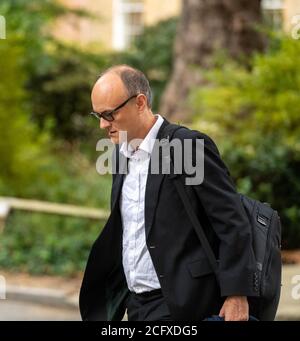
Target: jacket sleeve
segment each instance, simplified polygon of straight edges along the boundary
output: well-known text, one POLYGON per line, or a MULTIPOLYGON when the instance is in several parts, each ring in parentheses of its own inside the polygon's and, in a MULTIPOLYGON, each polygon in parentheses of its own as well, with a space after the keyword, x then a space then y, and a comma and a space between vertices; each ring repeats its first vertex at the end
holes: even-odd
POLYGON ((254 275, 256 268, 256 263, 254 253, 252 247, 252 238, 251 227, 247 216, 241 201, 240 195, 237 193, 227 168, 222 160, 215 144, 210 137, 197 131, 185 129, 180 129, 177 134, 181 134, 180 138, 188 138, 192 139, 193 152, 192 155, 193 163, 195 164, 196 139, 204 139, 204 177, 202 183, 194 186, 195 192, 203 207, 206 215, 219 240, 219 265, 218 278, 222 296, 231 296, 235 295, 248 296, 257 296, 257 292, 254 289, 254 275))

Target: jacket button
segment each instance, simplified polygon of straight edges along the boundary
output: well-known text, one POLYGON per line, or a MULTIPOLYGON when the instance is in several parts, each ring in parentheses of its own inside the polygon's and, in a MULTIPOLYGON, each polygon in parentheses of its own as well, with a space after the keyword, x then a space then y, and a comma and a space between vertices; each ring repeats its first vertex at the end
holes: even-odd
POLYGON ((155 249, 157 247, 153 245, 152 245, 148 247, 151 249, 155 249))
POLYGON ((164 275, 160 274, 159 277, 160 278, 164 278, 164 275))

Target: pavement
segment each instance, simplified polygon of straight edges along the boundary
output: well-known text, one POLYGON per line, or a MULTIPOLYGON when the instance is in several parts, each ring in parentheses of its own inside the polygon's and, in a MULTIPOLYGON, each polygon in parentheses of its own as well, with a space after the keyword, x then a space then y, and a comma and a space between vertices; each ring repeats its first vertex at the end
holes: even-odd
MULTIPOLYGON (((32 276, 22 273, 11 273, 0 270, 1 277, 5 279, 6 284, 5 299, 0 299, 0 321, 77 321, 81 320, 78 305, 79 296, 78 296, 81 283, 82 274, 74 278, 69 278, 49 276, 32 276)), ((3 289, 0 288, 0 297, 3 296, 3 289)))
POLYGON ((14 300, 4 300, 0 302, 0 321, 79 321, 81 320, 79 312, 77 308, 73 309, 58 307, 50 306, 46 304, 34 303, 24 301, 14 300))
MULTIPOLYGON (((78 295, 81 281, 80 277, 69 281, 63 278, 56 279, 50 278, 25 278, 16 280, 13 276, 6 274, 6 299, 0 299, 0 320, 4 321, 13 320, 39 321, 43 320, 52 321, 62 320, 67 321, 75 321, 80 320, 80 316, 78 306, 78 295)), ((281 297, 276 318, 277 321, 288 320, 296 320, 300 321, 300 264, 295 265, 287 265, 283 266, 283 273, 281 297)))

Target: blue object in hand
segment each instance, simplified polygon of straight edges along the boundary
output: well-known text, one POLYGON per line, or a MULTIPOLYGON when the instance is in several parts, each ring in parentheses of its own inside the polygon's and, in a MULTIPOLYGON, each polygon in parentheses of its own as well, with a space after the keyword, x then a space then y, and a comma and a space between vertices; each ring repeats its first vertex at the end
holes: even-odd
MULTIPOLYGON (((224 318, 217 315, 211 315, 213 316, 204 319, 203 321, 224 321, 224 318)), ((250 315, 248 321, 259 321, 258 319, 253 316, 250 315)))

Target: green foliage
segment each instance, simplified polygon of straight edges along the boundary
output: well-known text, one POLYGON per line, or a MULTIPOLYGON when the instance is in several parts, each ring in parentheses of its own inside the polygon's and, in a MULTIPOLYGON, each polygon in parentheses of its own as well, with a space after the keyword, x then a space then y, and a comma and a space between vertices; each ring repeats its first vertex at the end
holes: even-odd
POLYGON ((28 272, 34 274, 57 274, 70 276, 84 270, 90 248, 104 224, 104 222, 98 221, 92 221, 81 218, 74 218, 34 213, 15 212, 10 217, 7 223, 5 231, 1 237, 0 260, 0 267, 15 271, 28 272))
POLYGON ((19 62, 20 57, 24 52, 20 39, 11 36, 9 40, 0 41, 0 61, 1 69, 0 92, 0 129, 1 133, 0 142, 0 188, 1 192, 12 191, 17 191, 21 188, 27 186, 38 173, 38 169, 43 166, 45 160, 44 155, 48 138, 47 134, 39 134, 34 124, 30 119, 30 107, 26 93, 24 90, 24 84, 27 76, 19 62))
MULTIPOLYGON (((53 40, 49 34, 49 25, 60 15, 67 14, 86 15, 67 10, 56 1, 41 0, 33 1, 16 0, 14 1, 2 0, 0 4, 0 14, 7 18, 7 40, 0 41, 0 191, 1 196, 12 196, 109 209, 109 198, 111 186, 111 176, 97 176, 95 165, 97 155, 95 149, 97 138, 101 137, 97 122, 87 118, 90 107, 90 89, 97 76, 108 63, 107 56, 84 52, 76 48, 64 46, 53 40), (79 138, 86 143, 79 144, 79 138)), ((29 271, 36 273, 51 273, 72 274, 83 269, 91 245, 104 222, 93 222, 83 218, 62 217, 44 214, 35 214, 16 211, 9 218, 1 238, 0 253, 0 266, 13 270, 29 271)))
POLYGON ((300 210, 300 182, 299 178, 300 162, 300 71, 298 65, 298 60, 300 53, 300 41, 276 37, 276 44, 271 44, 272 48, 265 54, 258 54, 253 58, 250 70, 229 60, 225 61, 224 64, 205 74, 210 84, 194 91, 191 97, 192 104, 195 109, 195 119, 194 124, 197 129, 204 131, 214 137, 236 181, 240 191, 263 201, 267 201, 278 210, 282 218, 283 230, 283 247, 300 247, 300 226, 299 222, 300 210))
MULTIPOLYGON (((13 211, 7 220, 5 229, 1 235, 0 256, 0 267, 15 271, 23 271, 38 274, 59 274, 69 276, 83 270, 91 246, 105 222, 87 219, 27 212, 13 211)), ((33 179, 30 184, 19 190, 22 196, 56 202, 81 205, 87 207, 100 207, 109 211, 110 206, 111 176, 103 176, 97 175, 95 167, 90 165, 90 161, 79 152, 72 151, 66 160, 66 151, 56 150, 56 157, 49 155, 46 166, 41 169, 41 173, 33 179)), ((11 188, 8 193, 2 192, 1 195, 12 195, 11 188)))
MULTIPOLYGON (((90 88, 99 71, 106 61, 105 57, 99 57, 94 54, 89 54, 74 48, 64 46, 53 40, 50 35, 49 25, 59 16, 66 14, 88 15, 82 11, 65 9, 58 1, 38 0, 33 2, 21 0, 8 1, 4 0, 0 2, 0 13, 7 18, 7 39, 0 42, 0 129, 1 133, 0 148, 0 190, 2 195, 31 196, 39 194, 37 198, 55 201, 54 188, 46 195, 48 181, 58 183, 57 177, 69 176, 62 171, 65 166, 55 159, 55 149, 59 142, 65 146, 66 142, 56 139, 62 137, 69 140, 79 137, 84 141, 91 142, 90 147, 95 146, 97 137, 101 137, 97 123, 87 117, 90 107, 90 88), (55 136, 55 140, 50 138, 49 131, 55 136)), ((57 200, 62 199, 59 194, 57 200)), ((76 145, 72 151, 77 149, 76 145)))
POLYGON ((171 75, 173 64, 173 47, 178 19, 176 18, 172 18, 160 22, 153 26, 146 27, 142 35, 138 37, 129 51, 116 55, 113 61, 116 63, 123 63, 131 65, 143 71, 149 79, 153 92, 154 97, 153 106, 154 111, 157 111, 161 97, 165 88, 167 82, 171 75))
POLYGON ((24 51, 18 57, 18 62, 27 75, 26 83, 24 89, 31 104, 31 118, 38 123, 39 129, 50 130, 56 136, 72 142, 76 138, 85 138, 96 135, 95 130, 90 120, 86 119, 87 114, 90 110, 90 91, 92 85, 103 68, 107 66, 108 60, 105 54, 88 53, 81 50, 77 47, 68 47, 57 42, 51 35, 51 27, 59 17, 67 14, 78 17, 82 16, 86 17, 91 15, 82 10, 76 10, 64 7, 59 1, 37 0, 33 1, 15 0, 2 0, 0 6, 0 13, 9 19, 7 23, 8 38, 7 43, 11 44, 12 35, 17 36, 19 46, 24 51))
POLYGON ((33 117, 38 123, 40 128, 43 129, 51 124, 51 132, 57 137, 73 142, 79 139, 89 139, 90 142, 97 134, 99 137, 99 127, 96 121, 87 116, 91 109, 91 102, 90 97, 91 89, 101 71, 108 67, 109 63, 108 57, 104 54, 97 55, 79 50, 81 49, 64 46, 56 42, 47 54, 48 62, 48 67, 41 72, 32 74, 27 87, 31 95, 32 101, 33 117))
POLYGON ((96 170, 96 157, 94 164, 90 162, 88 158, 78 151, 73 148, 68 155, 66 150, 61 150, 57 149, 52 151, 52 155, 48 155, 48 161, 37 178, 29 185, 21 192, 28 198, 36 198, 43 200, 54 202, 79 205, 90 207, 100 207, 105 209, 109 209, 109 200, 111 185, 111 175, 99 175, 96 170))
POLYGON ((59 0, 36 0, 32 1, 22 0, 1 0, 0 7, 0 14, 7 18, 6 23, 8 36, 6 38, 10 40, 12 34, 22 40, 22 45, 26 56, 23 61, 30 74, 42 72, 47 67, 48 59, 43 53, 46 44, 52 41, 50 26, 53 21, 66 14, 72 14, 78 17, 82 16, 86 17, 90 15, 83 10, 66 8, 59 0))

